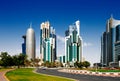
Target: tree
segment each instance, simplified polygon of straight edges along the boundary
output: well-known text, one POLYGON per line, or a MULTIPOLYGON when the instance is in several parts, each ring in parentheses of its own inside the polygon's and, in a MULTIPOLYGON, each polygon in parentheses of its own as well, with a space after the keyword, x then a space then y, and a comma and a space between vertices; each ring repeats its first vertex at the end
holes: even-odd
POLYGON ((86 61, 82 62, 77 62, 77 60, 74 64, 74 66, 82 69, 84 67, 88 68, 90 66, 90 62, 86 61))
POLYGON ((48 61, 47 60, 44 64, 44 66, 49 67, 51 66, 50 62, 48 61))
POLYGON ((74 65, 77 69, 78 65, 78 61, 77 60, 74 64, 74 65))
POLYGON ((67 61, 67 67, 70 67, 70 63, 71 62, 67 61))
POLYGON ((41 59, 38 58, 34 59, 35 66, 38 67, 39 66, 39 62, 40 60, 41 59))
POLYGON ((6 52, 1 52, 0 57, 0 66, 6 67, 11 66, 18 66, 18 69, 20 66, 24 66, 24 60, 26 59, 26 55, 22 54, 11 56, 6 52))
POLYGON ((11 58, 13 58, 13 62, 16 67, 17 65, 19 69, 19 62, 18 57, 19 56, 15 55, 11 58))
POLYGON ((34 63, 34 62, 35 61, 31 58, 30 60, 32 68, 35 64, 34 63))
POLYGON ((28 67, 29 66, 31 66, 31 61, 30 61, 26 59, 24 61, 24 65, 28 67))
POLYGON ((81 68, 82 70, 83 66, 83 62, 79 62, 78 64, 78 68, 81 68))
POLYGON ((11 56, 7 54, 9 53, 6 52, 1 52, 0 58, 1 58, 0 62, 1 61, 0 65, 4 67, 12 66, 13 65, 13 61, 11 56))
POLYGON ((24 61, 26 60, 26 56, 24 54, 20 54, 18 55, 14 55, 13 58, 13 62, 16 67, 17 65, 19 69, 21 67, 19 66, 24 66, 24 61))
POLYGON ((20 61, 20 65, 23 66, 24 66, 24 60, 28 59, 27 58, 26 55, 25 55, 21 53, 21 54, 18 55, 18 60, 20 61))
POLYGON ((51 62, 51 67, 55 67, 55 62, 51 62))
POLYGON ((84 61, 83 64, 84 67, 88 68, 90 66, 90 62, 86 61, 84 61))
POLYGON ((1 66, 3 62, 0 60, 0 66, 1 66))
POLYGON ((57 62, 57 61, 53 64, 55 64, 55 67, 63 67, 63 64, 61 62, 57 62))

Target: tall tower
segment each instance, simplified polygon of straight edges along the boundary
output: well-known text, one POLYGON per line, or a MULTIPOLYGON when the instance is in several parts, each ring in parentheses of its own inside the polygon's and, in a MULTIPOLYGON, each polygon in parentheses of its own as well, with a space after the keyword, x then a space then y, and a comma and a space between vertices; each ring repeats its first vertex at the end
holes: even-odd
POLYGON ((28 60, 34 59, 33 60, 35 59, 35 52, 36 54, 35 49, 36 51, 35 42, 35 33, 30 24, 30 28, 28 28, 26 35, 26 53, 28 57, 28 60))
MULTIPOLYGON (((45 46, 47 45, 45 44, 45 40, 48 41, 47 39, 49 39, 49 35, 50 35, 50 23, 48 21, 41 23, 41 25, 40 25, 40 55, 42 60, 44 61, 46 59, 46 54, 45 53, 47 52, 45 51, 45 46)), ((46 43, 47 43, 47 42, 46 43)))
POLYGON ((65 53, 66 61, 65 59, 66 63, 69 62, 73 63, 77 61, 80 61, 78 62, 82 61, 82 38, 80 36, 80 30, 79 32, 80 26, 80 21, 76 21, 75 24, 69 26, 69 28, 65 33, 65 53))
POLYGON ((79 31, 80 33, 80 21, 79 20, 75 22, 75 23, 77 30, 78 33, 76 34, 80 35, 79 31))
POLYGON ((109 66, 110 63, 115 63, 119 61, 120 61, 120 20, 117 20, 113 18, 113 17, 112 15, 110 19, 108 19, 106 27, 106 31, 102 34, 101 45, 101 63, 106 66, 109 66))
POLYGON ((24 41, 22 44, 22 54, 26 54, 26 35, 24 35, 21 37, 25 40, 24 41))
POLYGON ((56 59, 56 39, 55 30, 52 26, 51 28, 50 25, 49 21, 45 22, 43 22, 40 26, 40 54, 41 58, 45 63, 45 61, 54 62, 56 59))

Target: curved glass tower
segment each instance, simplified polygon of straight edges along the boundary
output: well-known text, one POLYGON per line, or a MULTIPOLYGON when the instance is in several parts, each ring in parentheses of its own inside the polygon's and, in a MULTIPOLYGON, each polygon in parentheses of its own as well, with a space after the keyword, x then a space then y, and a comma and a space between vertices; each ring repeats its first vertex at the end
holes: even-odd
POLYGON ((101 40, 101 63, 106 66, 107 66, 111 63, 115 63, 119 61, 120 59, 120 20, 118 20, 114 19, 111 15, 111 17, 107 22, 106 30, 103 34, 101 40))
POLYGON ((42 23, 41 22, 40 29, 40 50, 41 60, 44 62, 48 61, 51 62, 55 62, 56 58, 56 37, 55 30, 52 26, 51 28, 49 21, 47 21, 42 23))
POLYGON ((82 39, 80 35, 80 29, 79 31, 80 27, 80 21, 76 21, 74 24, 69 26, 69 28, 65 33, 65 55, 66 61, 65 59, 66 63, 69 62, 73 63, 77 61, 80 62, 82 61, 82 39))
POLYGON ((28 60, 34 59, 33 60, 35 59, 35 33, 31 26, 30 25, 30 29, 29 27, 26 34, 26 53, 28 57, 28 60))

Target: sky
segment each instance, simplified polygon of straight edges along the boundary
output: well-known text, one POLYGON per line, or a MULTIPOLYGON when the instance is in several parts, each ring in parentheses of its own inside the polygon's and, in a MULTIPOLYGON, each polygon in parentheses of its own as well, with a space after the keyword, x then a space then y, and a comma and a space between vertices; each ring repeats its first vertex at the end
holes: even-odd
POLYGON ((40 55, 39 47, 40 43, 39 44, 40 38, 40 25, 42 22, 49 21, 52 27, 56 28, 57 42, 57 54, 58 56, 66 54, 64 52, 64 42, 65 32, 71 24, 78 20, 80 21, 80 34, 83 40, 83 56, 86 60, 92 62, 90 63, 100 62, 100 55, 101 53, 100 48, 101 38, 102 32, 104 32, 106 28, 106 21, 110 18, 111 14, 112 14, 115 19, 120 19, 120 4, 119 6, 120 1, 118 0, 0 0, 0 52, 4 52, 5 51, 12 55, 18 54, 22 52, 22 48, 21 45, 23 42, 22 35, 25 35, 27 30, 28 29, 31 22, 32 22, 32 28, 34 29, 36 36, 36 56, 39 57, 40 55))

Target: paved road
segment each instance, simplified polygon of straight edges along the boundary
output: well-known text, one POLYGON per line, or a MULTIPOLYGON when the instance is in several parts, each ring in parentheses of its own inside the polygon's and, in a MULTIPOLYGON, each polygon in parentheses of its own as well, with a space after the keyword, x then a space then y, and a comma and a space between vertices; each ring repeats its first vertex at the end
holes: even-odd
POLYGON ((45 70, 41 69, 37 69, 37 72, 40 73, 51 75, 54 75, 64 77, 75 79, 79 81, 120 81, 120 78, 118 77, 110 77, 98 76, 90 75, 76 74, 72 74, 68 73, 58 72, 57 70, 53 69, 47 69, 45 70))

